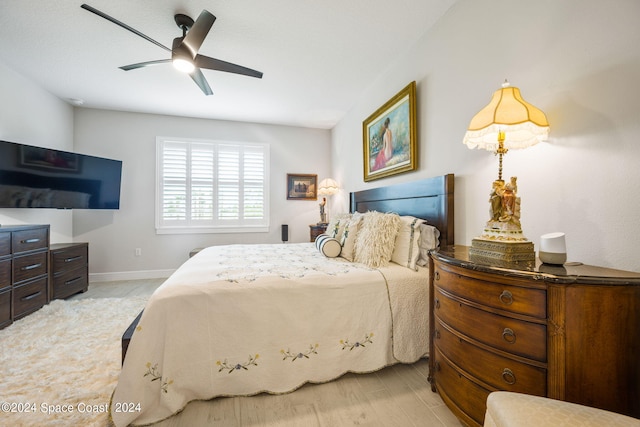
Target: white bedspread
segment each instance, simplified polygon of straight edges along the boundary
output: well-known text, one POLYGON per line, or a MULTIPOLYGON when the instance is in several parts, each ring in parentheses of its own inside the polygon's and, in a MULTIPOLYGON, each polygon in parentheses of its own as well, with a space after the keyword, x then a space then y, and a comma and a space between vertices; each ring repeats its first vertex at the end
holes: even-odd
POLYGON ((146 424, 164 419, 178 412, 191 400, 207 400, 217 396, 251 395, 263 392, 280 393, 292 391, 307 382, 327 382, 349 372, 370 372, 398 362, 412 363, 428 352, 427 270, 415 272, 397 265, 375 270, 337 258, 329 259, 319 254, 312 243, 297 244, 217 246, 205 249, 181 266, 150 298, 128 348, 126 359, 111 404, 111 415, 116 426, 146 424))

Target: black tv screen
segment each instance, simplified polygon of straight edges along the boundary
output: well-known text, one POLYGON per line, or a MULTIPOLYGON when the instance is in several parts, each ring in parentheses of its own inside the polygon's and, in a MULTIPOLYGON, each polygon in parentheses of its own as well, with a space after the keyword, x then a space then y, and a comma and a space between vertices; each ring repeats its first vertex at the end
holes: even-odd
POLYGON ((122 165, 121 161, 4 141, 0 141, 0 208, 47 208, 70 209, 119 209, 122 165))

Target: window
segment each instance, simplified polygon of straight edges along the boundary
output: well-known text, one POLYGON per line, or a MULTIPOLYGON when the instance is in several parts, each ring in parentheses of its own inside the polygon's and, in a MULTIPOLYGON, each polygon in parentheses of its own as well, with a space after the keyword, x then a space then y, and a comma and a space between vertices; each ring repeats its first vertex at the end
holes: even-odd
POLYGON ((269 144, 163 138, 158 137, 157 142, 157 157, 156 228, 158 234, 178 233, 227 232, 267 232, 269 223, 268 177, 269 153, 269 144))

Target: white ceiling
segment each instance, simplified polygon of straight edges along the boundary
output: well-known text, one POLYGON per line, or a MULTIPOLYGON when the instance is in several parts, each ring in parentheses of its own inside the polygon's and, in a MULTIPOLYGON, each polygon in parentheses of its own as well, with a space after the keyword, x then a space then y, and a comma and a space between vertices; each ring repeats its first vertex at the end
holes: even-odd
POLYGON ((0 62, 64 100, 82 100, 85 107, 207 118, 323 128, 332 128, 396 56, 412 46, 445 12, 457 0, 258 0, 0 0, 0 62), (170 57, 170 53, 124 29, 79 7, 84 2, 171 48, 172 39, 182 35, 173 18, 176 13, 184 13, 196 19, 203 8, 218 17, 199 51, 202 54, 262 71, 265 76, 261 79, 208 70, 202 70, 214 93, 206 97, 191 79, 168 64, 128 71, 119 70, 118 66, 170 57))

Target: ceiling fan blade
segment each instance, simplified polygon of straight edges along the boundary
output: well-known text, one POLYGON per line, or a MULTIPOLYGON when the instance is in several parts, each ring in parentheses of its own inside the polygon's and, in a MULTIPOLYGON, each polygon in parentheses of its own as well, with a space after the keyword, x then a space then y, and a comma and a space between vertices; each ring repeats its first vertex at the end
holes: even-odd
POLYGON ((149 66, 163 64, 167 63, 171 63, 172 59, 161 59, 163 60, 158 60, 150 61, 139 63, 127 65, 119 67, 121 69, 125 71, 129 71, 132 70, 149 66))
POLYGON ((195 68, 195 69, 190 75, 193 80, 200 88, 205 95, 212 95, 213 93, 205 77, 202 72, 199 68, 195 68))
POLYGON ((131 32, 145 39, 166 50, 171 52, 171 49, 165 46, 135 29, 112 17, 86 4, 82 4, 80 7, 91 12, 131 32))
POLYGON ((184 36, 183 44, 190 50, 192 58, 195 58, 203 42, 216 19, 216 17, 206 10, 203 10, 185 37, 184 36))
POLYGON ((196 55, 194 63, 195 62, 196 67, 232 73, 244 75, 257 78, 262 78, 263 73, 252 69, 231 63, 217 59, 201 55, 196 55))

